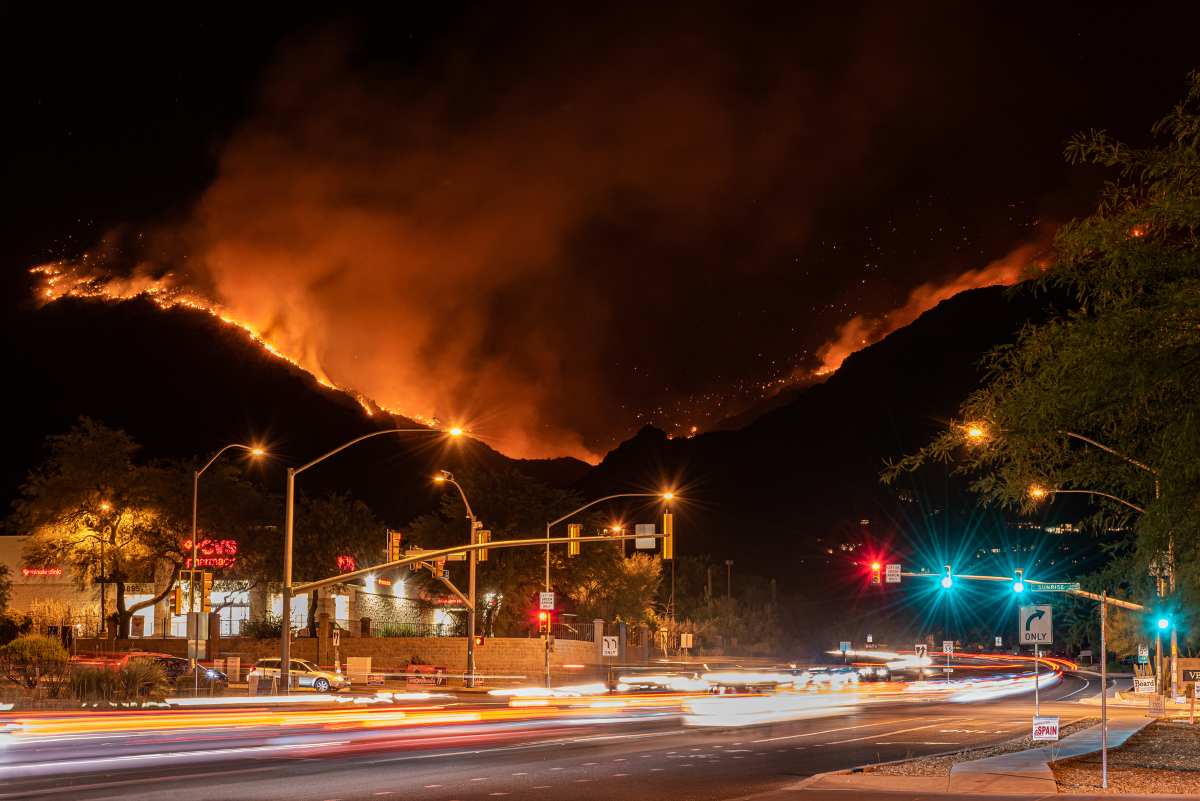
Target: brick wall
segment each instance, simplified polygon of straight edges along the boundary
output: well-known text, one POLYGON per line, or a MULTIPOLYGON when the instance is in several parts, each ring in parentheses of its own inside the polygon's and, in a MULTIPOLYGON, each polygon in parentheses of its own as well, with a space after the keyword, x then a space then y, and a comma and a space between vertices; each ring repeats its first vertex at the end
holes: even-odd
MULTIPOLYGON (((466 667, 466 639, 450 637, 406 638, 373 637, 369 638, 343 638, 338 649, 340 658, 371 656, 374 671, 400 671, 414 655, 424 662, 445 667, 450 673, 462 673, 466 667)), ((529 638, 488 638, 483 646, 476 648, 476 669, 481 674, 540 676, 544 669, 542 640, 529 638)), ((81 652, 144 650, 186 656, 187 640, 180 638, 143 638, 134 640, 77 640, 77 648, 81 652)), ((248 667, 261 658, 278 657, 280 641, 239 638, 220 638, 218 657, 236 655, 241 657, 242 665, 248 667)), ((585 641, 557 640, 551 658, 551 669, 560 674, 564 665, 592 666, 596 663, 594 643, 585 641)), ((295 638, 290 646, 294 657, 318 662, 317 638, 295 638)), ((332 649, 329 653, 321 653, 319 662, 332 665, 332 649)))

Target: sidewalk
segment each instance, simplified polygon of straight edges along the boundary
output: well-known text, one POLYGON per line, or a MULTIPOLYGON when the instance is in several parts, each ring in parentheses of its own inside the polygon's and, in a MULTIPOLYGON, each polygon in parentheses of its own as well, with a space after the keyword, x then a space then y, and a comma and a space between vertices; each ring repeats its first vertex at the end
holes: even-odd
MULTIPOLYGON (((837 772, 816 775, 802 782, 796 789, 810 790, 908 791, 915 792, 1011 795, 1054 795, 1058 793, 1057 784, 1049 763, 1055 761, 1086 755, 1100 750, 1101 728, 1096 726, 1069 736, 1055 744, 957 764, 952 767, 949 776, 902 776, 864 772, 837 772)), ((1110 716, 1108 730, 1109 748, 1117 748, 1154 720, 1145 716, 1122 712, 1110 716)))

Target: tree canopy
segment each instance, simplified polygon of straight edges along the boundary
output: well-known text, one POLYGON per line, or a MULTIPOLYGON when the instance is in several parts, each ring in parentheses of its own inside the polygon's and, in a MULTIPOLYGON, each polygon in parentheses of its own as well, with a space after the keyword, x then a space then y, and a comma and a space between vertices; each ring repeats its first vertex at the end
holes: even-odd
POLYGON ((1113 554, 1120 568, 1097 578, 1145 595, 1151 583, 1136 577, 1165 566, 1173 549, 1177 587, 1193 602, 1200 583, 1200 460, 1200 431, 1196 401, 1200 391, 1200 72, 1193 72, 1185 98, 1152 128, 1152 145, 1135 148, 1096 130, 1075 136, 1066 147, 1066 158, 1073 163, 1098 165, 1113 172, 1093 214, 1065 225, 1055 238, 1049 266, 1018 291, 1042 291, 1069 299, 1046 323, 1028 326, 1013 345, 996 349, 987 357, 985 381, 961 406, 958 420, 924 449, 888 465, 883 478, 889 481, 930 461, 948 461, 973 477, 973 487, 985 502, 1024 511, 1068 492, 1086 495, 1094 501, 1093 531, 1118 547, 1131 531, 1134 545, 1113 554))

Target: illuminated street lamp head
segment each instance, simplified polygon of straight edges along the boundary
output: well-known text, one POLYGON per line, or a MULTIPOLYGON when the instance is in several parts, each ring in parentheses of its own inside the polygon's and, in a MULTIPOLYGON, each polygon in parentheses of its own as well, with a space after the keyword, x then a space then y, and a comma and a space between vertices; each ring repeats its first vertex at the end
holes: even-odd
POLYGON ((439 470, 433 477, 433 481, 436 483, 441 483, 454 480, 451 472, 446 470, 439 470))
POLYGON ((667 491, 662 493, 662 497, 664 501, 669 501, 673 500, 674 496, 673 491, 667 491))
POLYGON ((464 430, 461 427, 455 426, 450 428, 447 432, 450 436, 455 438, 460 437, 464 434, 464 430))
POLYGON ((255 457, 263 457, 266 453, 265 449, 259 447, 255 447, 250 449, 250 454, 255 457))
POLYGON ((1034 484, 1029 487, 1028 493, 1031 499, 1038 501, 1045 499, 1050 493, 1045 487, 1035 484, 1034 484))
POLYGON ((102 500, 99 504, 99 509, 106 512, 111 510, 112 506, 110 502, 106 500, 102 500))
POLYGON ((986 426, 982 423, 975 422, 966 424, 964 428, 964 433, 967 439, 972 442, 981 442, 987 438, 988 434, 986 426))

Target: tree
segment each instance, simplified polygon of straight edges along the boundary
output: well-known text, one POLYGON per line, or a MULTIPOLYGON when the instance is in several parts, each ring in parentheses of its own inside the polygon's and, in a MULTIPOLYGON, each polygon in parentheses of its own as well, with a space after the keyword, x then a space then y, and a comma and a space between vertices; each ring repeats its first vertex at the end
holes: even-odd
MULTIPOLYGON (((49 452, 43 463, 28 475, 8 526, 31 534, 22 558, 31 566, 66 566, 81 590, 88 586, 113 585, 114 609, 104 611, 117 636, 128 637, 132 615, 161 601, 170 592, 191 549, 185 546, 190 539, 192 471, 188 463, 143 464, 135 460, 139 447, 129 435, 83 417, 69 432, 48 438, 49 452), (161 581, 161 589, 142 600, 130 603, 127 598, 130 583, 156 584, 161 581)), ((200 531, 248 531, 270 505, 255 488, 217 471, 204 485, 211 502, 204 506, 205 527, 200 531)))
POLYGON ((12 585, 8 566, 0 563, 0 616, 3 616, 11 599, 12 585))
MULTIPOLYGON (((624 543, 582 543, 580 557, 568 558, 564 545, 551 548, 552 587, 562 599, 566 599, 581 620, 596 616, 633 621, 645 619, 646 604, 652 603, 657 583, 658 560, 624 563, 624 543)), ((492 541, 543 536, 546 524, 584 503, 576 494, 543 485, 510 468, 491 471, 465 469, 457 478, 469 497, 474 513, 492 533, 492 541)), ((532 623, 538 591, 544 589, 544 548, 494 549, 480 566, 478 581, 481 618, 489 622, 489 630, 501 634, 525 633, 532 623)), ((457 492, 447 492, 437 513, 420 517, 410 525, 410 539, 424 547, 444 547, 469 541, 465 511, 457 492)), ((580 516, 586 534, 593 534, 604 528, 599 514, 580 516)), ((465 573, 465 566, 450 562, 455 573, 465 573)), ((553 533, 565 536, 565 531, 557 530, 553 533)))
POLYGON ((957 422, 927 447, 886 467, 885 481, 930 461, 948 461, 974 477, 972 486, 984 502, 1025 511, 1059 491, 1104 492, 1131 504, 1094 495, 1093 527, 1118 548, 1125 531, 1132 533, 1134 547, 1113 557, 1121 562, 1120 575, 1144 574, 1153 562, 1164 567, 1173 551, 1177 584, 1192 603, 1200 586, 1200 465, 1195 458, 1200 439, 1195 403, 1200 388, 1200 71, 1190 74, 1187 97, 1152 128, 1156 144, 1140 149, 1113 140, 1101 130, 1075 136, 1065 151, 1070 162, 1098 164, 1116 170, 1092 215, 1064 226, 1055 239, 1051 264, 1029 287, 1069 299, 1046 323, 1026 327, 1014 344, 989 354, 985 383, 962 404, 957 422))

